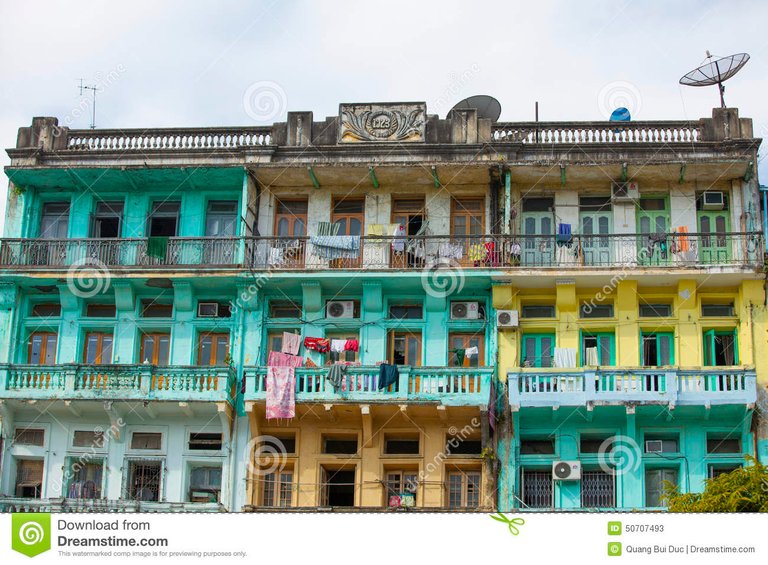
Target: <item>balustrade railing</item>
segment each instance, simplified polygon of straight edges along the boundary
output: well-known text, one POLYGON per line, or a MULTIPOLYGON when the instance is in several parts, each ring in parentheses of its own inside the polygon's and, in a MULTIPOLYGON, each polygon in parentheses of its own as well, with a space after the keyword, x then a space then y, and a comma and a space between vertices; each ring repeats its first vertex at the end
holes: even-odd
POLYGON ((0 398, 97 398, 179 400, 231 400, 235 376, 232 370, 225 366, 170 366, 164 367, 148 365, 86 365, 76 364, 44 365, 13 364, 0 366, 0 398))
POLYGON ((695 143, 702 140, 702 133, 699 123, 682 121, 635 121, 633 122, 499 122, 492 125, 493 141, 529 144, 564 144, 575 145, 579 144, 646 143, 665 143, 669 144, 686 143, 695 143))
POLYGON ((66 149, 75 151, 90 152, 116 151, 129 153, 131 152, 167 150, 197 150, 234 149, 255 146, 266 146, 272 144, 272 126, 263 127, 197 128, 118 129, 78 130, 69 130, 67 138, 66 149))
MULTIPOLYGON (((328 367, 306 368, 295 368, 296 401, 330 400, 369 401, 440 401, 445 404, 482 404, 488 401, 490 389, 490 380, 493 372, 492 368, 417 367, 399 366, 399 381, 383 389, 378 388, 379 368, 375 366, 349 366, 346 372, 335 385, 328 378, 328 367)), ((262 366, 245 368, 245 400, 265 400, 267 391, 267 368, 262 366)))
POLYGON ((756 400, 756 375, 754 371, 728 367, 718 368, 714 367, 700 370, 683 370, 671 368, 639 369, 604 368, 598 369, 527 369, 509 374, 510 403, 517 408, 529 406, 576 406, 604 402, 640 402, 698 405, 703 404, 750 404, 756 400))

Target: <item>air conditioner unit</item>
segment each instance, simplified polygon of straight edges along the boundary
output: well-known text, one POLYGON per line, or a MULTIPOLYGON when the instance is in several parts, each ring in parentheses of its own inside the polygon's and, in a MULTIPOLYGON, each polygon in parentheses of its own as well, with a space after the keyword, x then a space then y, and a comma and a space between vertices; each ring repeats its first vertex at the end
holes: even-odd
POLYGON ((663 442, 660 440, 647 440, 645 443, 645 453, 663 453, 663 442))
POLYGON ((618 202, 624 202, 637 200, 639 197, 639 188, 637 182, 614 182, 612 185, 612 200, 618 202))
POLYGON ((328 301, 326 305, 326 317, 332 319, 348 319, 354 317, 354 301, 328 301))
POLYGON ((723 210, 725 206, 725 200, 723 192, 711 191, 705 191, 702 195, 702 209, 707 210, 723 210))
POLYGON ((581 463, 578 461, 558 461, 553 463, 552 468, 552 476, 554 480, 580 480, 581 476, 581 463))
POLYGON ((450 317, 454 320, 470 320, 479 319, 479 302, 454 302, 451 304, 450 317))
POLYGON ((509 328, 518 327, 518 320, 519 318, 517 310, 501 310, 496 312, 496 322, 497 328, 509 328))
POLYGON ((198 317, 217 317, 219 312, 218 313, 219 304, 216 302, 198 302, 198 311, 197 313, 198 317))

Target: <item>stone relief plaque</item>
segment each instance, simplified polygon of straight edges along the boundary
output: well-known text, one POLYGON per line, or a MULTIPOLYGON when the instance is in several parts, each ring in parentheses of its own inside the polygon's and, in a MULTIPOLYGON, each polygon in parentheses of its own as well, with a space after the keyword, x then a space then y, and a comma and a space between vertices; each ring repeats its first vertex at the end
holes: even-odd
POLYGON ((422 102, 409 103, 379 104, 340 104, 340 118, 339 143, 364 142, 423 142, 425 138, 426 103, 422 102))

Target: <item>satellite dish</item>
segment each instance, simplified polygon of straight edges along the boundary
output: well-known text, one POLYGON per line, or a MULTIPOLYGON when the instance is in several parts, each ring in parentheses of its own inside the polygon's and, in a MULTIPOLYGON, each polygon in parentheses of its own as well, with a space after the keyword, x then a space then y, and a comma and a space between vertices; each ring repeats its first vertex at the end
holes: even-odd
POLYGON ((631 119, 630 111, 624 107, 619 107, 612 112, 610 116, 609 121, 630 121, 631 119))
POLYGON ((725 108, 724 94, 725 88, 722 83, 733 76, 746 64, 750 57, 747 53, 742 53, 720 58, 714 58, 708 51, 706 51, 708 62, 693 70, 682 77, 679 82, 683 85, 700 87, 707 86, 718 85, 720 94, 721 107, 725 108))
POLYGON ((495 122, 499 119, 501 112, 501 105, 494 97, 486 95, 476 95, 467 98, 457 103, 451 110, 464 109, 477 109, 478 118, 485 118, 495 122))

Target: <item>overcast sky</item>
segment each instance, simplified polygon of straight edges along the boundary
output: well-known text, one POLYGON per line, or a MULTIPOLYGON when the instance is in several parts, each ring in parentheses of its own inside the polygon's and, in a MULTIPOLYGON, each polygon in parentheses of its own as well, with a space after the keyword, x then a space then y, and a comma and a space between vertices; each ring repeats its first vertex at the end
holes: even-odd
MULTIPOLYGON (((727 83, 726 101, 755 122, 756 136, 765 137, 768 130, 768 33, 768 1, 543 1, 531 2, 435 1, 339 2, 277 1, 144 1, 116 2, 74 1, 16 2, 0 0, 0 145, 13 148, 18 127, 29 125, 33 116, 55 116, 75 129, 90 126, 90 110, 78 92, 79 79, 98 86, 96 127, 119 128, 264 124, 283 120, 287 110, 312 110, 317 120, 337 113, 339 102, 394 101, 427 101, 428 111, 444 117, 454 102, 473 94, 492 94, 502 103, 502 120, 533 120, 534 102, 540 101, 540 120, 600 120, 616 106, 628 106, 634 119, 696 119, 708 115, 719 102, 716 88, 680 87, 679 77, 703 62, 707 48, 716 56, 748 51, 752 58, 740 74, 727 83)), ((7 177, 0 189, 0 210, 4 214, 7 177)), ((760 171, 765 185, 768 173, 763 161, 760 171)), ((9 161, 3 150, 0 162, 4 167, 9 161)))

